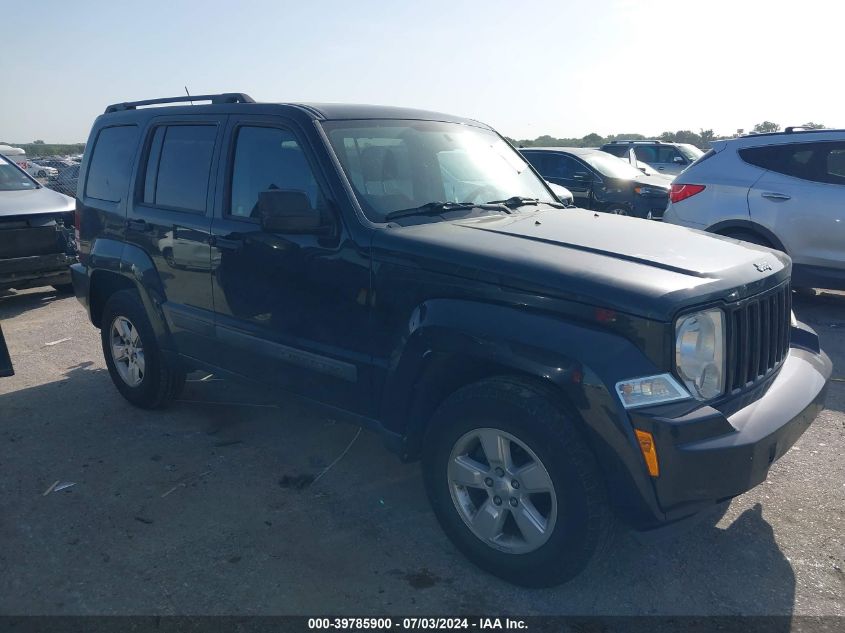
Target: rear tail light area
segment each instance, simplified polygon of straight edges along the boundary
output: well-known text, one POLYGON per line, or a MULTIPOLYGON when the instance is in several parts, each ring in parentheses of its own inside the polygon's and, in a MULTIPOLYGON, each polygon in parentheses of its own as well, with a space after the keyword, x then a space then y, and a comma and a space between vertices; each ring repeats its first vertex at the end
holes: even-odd
POLYGON ((677 203, 695 195, 706 189, 704 185, 692 184, 672 184, 670 189, 669 196, 671 203, 677 203))

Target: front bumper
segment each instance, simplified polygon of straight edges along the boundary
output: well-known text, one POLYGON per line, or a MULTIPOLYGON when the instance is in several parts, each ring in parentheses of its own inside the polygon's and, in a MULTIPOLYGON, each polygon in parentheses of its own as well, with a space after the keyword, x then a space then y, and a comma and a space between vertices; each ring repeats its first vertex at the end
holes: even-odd
POLYGON ((680 415, 669 406, 665 414, 632 411, 630 417, 635 428, 651 432, 654 437, 660 468, 660 475, 652 480, 657 501, 664 514, 663 521, 673 521, 745 492, 764 481, 772 464, 789 450, 822 410, 832 367, 831 361, 823 351, 793 347, 776 375, 766 383, 715 407, 703 406, 680 415))
POLYGON ((62 253, 53 254, 0 259, 0 289, 10 288, 21 289, 37 286, 66 284, 70 282, 70 266, 76 262, 78 258, 62 253))

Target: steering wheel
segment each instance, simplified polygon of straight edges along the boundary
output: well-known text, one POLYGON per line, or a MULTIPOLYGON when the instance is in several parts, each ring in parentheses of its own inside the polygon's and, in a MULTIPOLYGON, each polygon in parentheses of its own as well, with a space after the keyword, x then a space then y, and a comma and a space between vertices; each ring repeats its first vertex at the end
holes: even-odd
POLYGON ((490 192, 490 195, 484 196, 482 203, 489 201, 489 198, 496 198, 498 194, 498 190, 494 185, 486 184, 477 187, 463 197, 464 199, 460 202, 474 202, 485 192, 490 192))

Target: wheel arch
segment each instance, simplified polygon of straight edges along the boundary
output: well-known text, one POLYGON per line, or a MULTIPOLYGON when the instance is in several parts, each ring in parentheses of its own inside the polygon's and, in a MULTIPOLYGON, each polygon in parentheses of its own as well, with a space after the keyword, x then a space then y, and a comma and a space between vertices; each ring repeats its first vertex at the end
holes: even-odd
POLYGON ((760 224, 750 220, 736 219, 730 219, 715 224, 705 229, 709 232, 721 235, 725 235, 735 231, 746 232, 758 235, 764 239, 776 249, 788 253, 782 241, 771 230, 760 224))
POLYGON ((495 376, 517 377, 530 381, 560 398, 595 454, 616 506, 629 506, 639 522, 662 516, 645 470, 630 420, 606 385, 617 379, 653 372, 653 365, 629 342, 607 331, 507 307, 453 300, 430 301, 416 316, 419 322, 410 335, 386 382, 381 416, 386 429, 402 438, 397 447, 403 461, 417 460, 422 450, 430 420, 440 404, 462 387, 495 376), (620 371, 630 375, 612 377, 620 371))
POLYGON ((97 327, 102 327, 101 316, 107 301, 113 294, 122 290, 135 290, 139 295, 158 341, 164 349, 172 349, 173 345, 162 308, 166 298, 164 287, 154 263, 148 254, 137 246, 114 240, 100 239, 94 243, 89 259, 89 308, 91 321, 97 327))

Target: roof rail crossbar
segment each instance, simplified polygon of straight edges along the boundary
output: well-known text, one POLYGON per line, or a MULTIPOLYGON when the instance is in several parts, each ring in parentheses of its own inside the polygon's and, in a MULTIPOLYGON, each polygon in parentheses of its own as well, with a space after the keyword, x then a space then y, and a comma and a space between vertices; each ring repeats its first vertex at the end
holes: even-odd
POLYGON ((242 103, 256 103, 249 95, 242 93, 222 93, 220 94, 208 95, 180 96, 119 103, 110 105, 106 108, 105 113, 111 113, 115 112, 135 109, 140 106, 144 106, 171 103, 180 103, 200 101, 209 101, 213 104, 242 103))

